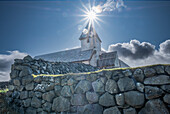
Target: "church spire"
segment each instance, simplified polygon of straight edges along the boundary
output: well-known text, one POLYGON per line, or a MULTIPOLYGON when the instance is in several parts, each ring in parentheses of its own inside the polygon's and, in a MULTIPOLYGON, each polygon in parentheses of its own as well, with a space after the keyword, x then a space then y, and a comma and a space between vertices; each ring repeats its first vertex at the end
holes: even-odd
POLYGON ((101 41, 96 32, 94 28, 94 25, 89 21, 83 31, 79 39, 81 42, 81 49, 84 50, 94 49, 94 51, 97 47, 99 51, 101 48, 101 41))

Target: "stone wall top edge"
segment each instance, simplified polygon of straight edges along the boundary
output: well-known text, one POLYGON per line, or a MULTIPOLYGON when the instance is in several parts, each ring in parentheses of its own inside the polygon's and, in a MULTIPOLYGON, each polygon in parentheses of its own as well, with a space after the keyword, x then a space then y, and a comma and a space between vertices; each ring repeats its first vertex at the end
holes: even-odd
POLYGON ((79 76, 84 75, 97 74, 103 72, 112 71, 110 72, 122 71, 129 70, 133 70, 133 71, 137 69, 142 69, 142 70, 146 68, 153 68, 157 66, 166 66, 164 67, 169 66, 170 66, 170 64, 152 64, 154 65, 141 66, 137 67, 133 67, 119 68, 106 69, 102 69, 97 71, 87 72, 78 73, 74 73, 60 74, 55 74, 57 75, 53 74, 36 74, 38 75, 32 74, 32 75, 34 78, 39 76, 43 76, 56 77, 71 76, 79 76))

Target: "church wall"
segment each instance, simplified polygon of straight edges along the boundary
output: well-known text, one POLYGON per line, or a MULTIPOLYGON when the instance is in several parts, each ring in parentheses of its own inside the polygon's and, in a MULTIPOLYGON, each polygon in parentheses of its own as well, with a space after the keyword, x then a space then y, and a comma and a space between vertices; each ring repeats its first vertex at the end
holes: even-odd
MULTIPOLYGON (((7 102, 13 107, 20 113, 32 114, 41 113, 55 113, 59 114, 68 113, 82 114, 86 113, 99 114, 107 114, 110 112, 113 114, 125 114, 129 113, 132 114, 169 114, 168 108, 170 104, 170 65, 157 65, 142 67, 127 69, 119 69, 101 70, 97 72, 74 74, 52 75, 44 74, 40 76, 36 71, 41 67, 44 69, 48 69, 47 65, 46 67, 41 65, 45 63, 43 61, 36 63, 35 60, 16 61, 12 66, 11 77, 9 88, 7 95, 7 102), (38 75, 32 75, 36 73, 38 75)), ((53 72, 48 70, 49 74, 53 74, 53 72)), ((54 70, 55 70, 55 67, 50 67, 54 70)))

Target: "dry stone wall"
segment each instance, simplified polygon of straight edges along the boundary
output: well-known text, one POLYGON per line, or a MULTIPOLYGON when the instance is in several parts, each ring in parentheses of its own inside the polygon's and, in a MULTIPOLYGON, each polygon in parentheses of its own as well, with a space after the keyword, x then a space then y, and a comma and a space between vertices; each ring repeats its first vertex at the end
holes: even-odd
MULTIPOLYGON (((32 74, 38 74, 42 73, 51 74, 58 74, 54 71, 57 71, 56 67, 51 66, 49 62, 46 62, 42 60, 35 60, 28 56, 21 60, 16 60, 11 70, 11 78, 7 100, 9 104, 13 106, 19 113, 24 114, 90 114, 169 114, 170 104, 170 65, 157 65, 145 67, 128 69, 108 70, 102 70, 102 71, 83 74, 69 74, 62 76, 57 77, 47 76, 43 76, 33 77, 32 74)), ((86 72, 90 67, 92 72, 95 68, 86 66, 86 72)), ((61 72, 68 72, 66 68, 61 72)), ((82 65, 84 68, 80 69, 83 71, 85 66, 82 65)), ((76 71, 78 67, 73 70, 76 71)))

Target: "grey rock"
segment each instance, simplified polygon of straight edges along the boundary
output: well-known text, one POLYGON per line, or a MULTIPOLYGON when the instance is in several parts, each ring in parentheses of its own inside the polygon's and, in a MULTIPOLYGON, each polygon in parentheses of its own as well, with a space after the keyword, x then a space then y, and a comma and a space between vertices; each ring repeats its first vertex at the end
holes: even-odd
POLYGON ((168 109, 167 110, 163 102, 159 99, 152 99, 154 100, 149 100, 145 105, 145 107, 140 110, 139 113, 140 114, 169 114, 168 109))
POLYGON ((133 74, 133 76, 137 81, 142 82, 143 82, 144 78, 144 75, 142 70, 140 69, 136 69, 133 74))
POLYGON ((25 107, 29 107, 31 103, 31 98, 29 98, 23 101, 24 108, 25 107))
POLYGON ((33 80, 33 76, 29 75, 22 78, 22 85, 25 85, 32 82, 33 80))
POLYGON ((33 72, 31 68, 26 66, 23 66, 21 72, 20 70, 19 77, 21 77, 26 76, 32 74, 33 72))
POLYGON ((16 90, 21 91, 23 91, 24 87, 25 86, 19 85, 21 86, 15 86, 16 90))
POLYGON ((31 107, 28 107, 26 110, 26 114, 36 114, 36 109, 31 107))
POLYGON ((33 58, 29 55, 26 56, 22 59, 27 62, 29 62, 33 61, 33 58))
POLYGON ((105 91, 106 91, 112 94, 114 93, 118 93, 118 88, 117 84, 114 80, 110 79, 108 79, 108 81, 106 83, 105 87, 105 91))
POLYGON ((137 114, 137 113, 135 109, 136 108, 131 108, 131 107, 127 109, 123 109, 123 114, 137 114))
POLYGON ((165 94, 164 98, 163 96, 163 101, 168 104, 170 104, 170 94, 165 94))
POLYGON ((92 87, 91 82, 83 80, 79 82, 76 87, 75 90, 76 93, 84 93, 90 90, 91 88, 92 90, 92 87))
POLYGON ((53 100, 52 109, 52 110, 56 112, 69 111, 70 109, 70 104, 69 100, 61 96, 59 97, 58 97, 53 100))
POLYGON ((48 102, 44 103, 42 106, 43 110, 48 111, 46 112, 51 112, 52 106, 52 104, 48 102))
POLYGON ((9 91, 13 91, 15 87, 13 85, 9 85, 8 88, 9 91))
POLYGON ((54 91, 49 91, 51 92, 47 92, 42 95, 43 100, 45 100, 49 102, 53 102, 52 101, 55 96, 55 95, 54 91))
POLYGON ((41 100, 36 97, 33 97, 31 102, 31 106, 35 108, 40 108, 42 103, 41 100))
POLYGON ((73 94, 71 98, 71 104, 73 105, 77 105, 75 106, 80 105, 84 105, 88 103, 84 94, 73 94))
POLYGON ((96 92, 103 93, 104 91, 104 85, 100 79, 97 80, 93 82, 92 83, 93 90, 96 92))
POLYGON ((164 68, 164 66, 158 66, 154 67, 158 75, 159 74, 164 74, 165 73, 164 68))
POLYGON ((30 83, 25 86, 26 90, 33 90, 34 88, 34 83, 30 83))
POLYGON ((108 79, 110 79, 112 75, 112 71, 105 71, 104 74, 108 79))
POLYGON ((29 97, 33 97, 35 94, 33 91, 29 91, 29 97))
POLYGON ((70 86, 74 84, 75 82, 76 81, 72 78, 70 78, 67 82, 68 85, 70 86))
POLYGON ((55 81, 55 85, 60 85, 60 81, 61 81, 59 77, 55 77, 54 79, 55 81))
POLYGON ((131 80, 129 77, 123 77, 125 78, 120 78, 118 81, 118 86, 120 90, 120 91, 124 92, 125 91, 132 90, 136 88, 135 84, 132 78, 131 80))
POLYGON ((34 78, 34 82, 39 83, 42 81, 42 76, 39 76, 34 78))
POLYGON ((61 80, 61 86, 63 86, 67 85, 67 79, 65 78, 61 80))
POLYGON ((53 90, 55 85, 54 83, 49 83, 51 84, 46 84, 45 86, 45 90, 48 91, 53 90))
POLYGON ((86 77, 86 80, 93 82, 94 81, 98 78, 98 74, 94 73, 91 74, 86 77))
POLYGON ((109 107, 110 106, 115 106, 115 101, 113 96, 107 92, 103 94, 99 99, 99 104, 103 106, 109 107))
POLYGON ((55 86, 54 87, 54 91, 57 96, 60 96, 60 92, 62 88, 60 87, 62 86, 57 85, 55 86))
POLYGON ((127 104, 136 108, 142 107, 144 103, 145 99, 144 98, 144 94, 137 91, 128 91, 130 92, 126 92, 124 93, 125 99, 125 101, 127 104))
POLYGON ((19 79, 13 79, 13 84, 17 86, 20 86, 21 84, 19 79))
POLYGON ((99 96, 96 92, 86 92, 86 97, 89 103, 94 103, 98 102, 99 96))
POLYGON ((18 77, 19 75, 19 71, 17 70, 12 70, 10 74, 10 76, 12 79, 18 77))
POLYGON ((128 69, 121 72, 126 76, 131 76, 132 74, 132 72, 128 69))
POLYGON ((165 71, 169 76, 170 74, 170 66, 166 66, 165 71))
POLYGON ((147 78, 144 80, 144 84, 149 85, 157 85, 170 84, 170 77, 166 75, 160 75, 156 76, 147 78))
POLYGON ((137 88, 138 91, 143 92, 144 92, 144 90, 145 86, 141 83, 137 82, 136 84, 137 88))
POLYGON ((64 86, 61 91, 61 95, 65 97, 69 97, 73 94, 71 94, 71 90, 69 86, 64 86))
POLYGON ((114 107, 108 108, 104 110, 103 114, 121 114, 121 113, 117 107, 116 106, 114 107))
POLYGON ((28 98, 28 91, 22 91, 20 94, 20 99, 24 99, 28 98))
POLYGON ((125 104, 124 95, 123 93, 119 93, 121 94, 116 94, 115 96, 117 105, 124 105, 125 104))
POLYGON ((35 96, 38 98, 41 98, 42 97, 42 93, 40 92, 35 92, 35 96))
POLYGON ((162 96, 162 95, 164 92, 160 89, 158 87, 146 86, 145 87, 145 95, 146 99, 151 99, 156 98, 162 96))
POLYGON ((102 114, 103 110, 103 107, 97 104, 88 104, 84 106, 79 106, 77 109, 77 114, 102 114))
POLYGON ((170 85, 162 85, 161 88, 162 89, 167 92, 170 93, 170 85))
POLYGON ((45 88, 45 84, 39 84, 35 87, 34 91, 45 92, 46 91, 45 88))
POLYGON ((144 71, 145 76, 147 77, 151 77, 155 75, 156 73, 155 69, 151 68, 145 68, 144 71))

